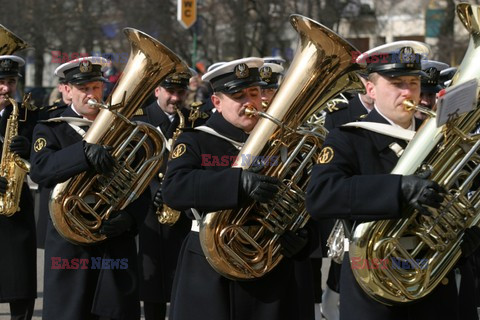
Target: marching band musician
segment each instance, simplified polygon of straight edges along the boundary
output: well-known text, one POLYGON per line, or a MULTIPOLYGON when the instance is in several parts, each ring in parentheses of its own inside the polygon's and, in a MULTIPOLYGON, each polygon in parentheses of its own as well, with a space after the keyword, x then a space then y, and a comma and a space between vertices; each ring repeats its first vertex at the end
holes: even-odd
POLYGON ((68 84, 64 78, 59 78, 56 90, 57 96, 60 95, 58 98, 53 101, 53 104, 42 108, 42 112, 39 116, 39 119, 42 120, 59 116, 62 112, 63 113, 68 106, 71 102, 71 98, 67 95, 67 88, 68 84))
MULTIPOLYGON (((327 218, 349 219, 355 226, 362 222, 402 218, 402 211, 408 206, 413 206, 426 213, 426 206, 439 207, 443 199, 442 191, 437 183, 427 179, 427 174, 409 175, 405 176, 390 174, 408 140, 406 134, 416 129, 421 121, 414 119, 414 111, 405 109, 402 104, 404 100, 409 99, 419 102, 421 85, 419 76, 424 74, 421 69, 421 56, 429 53, 429 47, 421 42, 407 41, 400 41, 378 47, 370 50, 358 57, 357 62, 366 64, 369 75, 366 86, 367 92, 375 101, 374 108, 365 119, 354 124, 365 122, 366 127, 345 126, 332 130, 327 137, 319 157, 319 163, 314 167, 307 191, 306 203, 308 211, 314 219, 327 218), (379 132, 371 131, 367 125, 372 122, 387 125, 379 132)), ((473 304, 468 308, 459 311, 456 281, 453 270, 427 297, 416 303, 397 306, 388 306, 374 300, 363 291, 354 277, 350 264, 348 252, 345 252, 340 281, 340 320, 367 319, 372 320, 401 319, 477 319, 476 311, 473 304)), ((479 244, 478 228, 467 229, 473 236, 462 244, 462 253, 467 257, 479 244)))
MULTIPOLYGON (((445 63, 433 60, 422 60, 422 69, 426 75, 421 77, 421 86, 420 105, 424 107, 429 109, 433 109, 436 103, 437 94, 442 88, 443 90, 443 85, 439 83, 440 79, 440 72, 446 69, 450 66, 445 63)), ((422 120, 426 118, 425 114, 418 111, 417 111, 414 116, 422 120)))
MULTIPOLYGON (((373 108, 374 103, 372 98, 366 93, 357 93, 347 102, 338 102, 334 101, 326 110, 325 121, 324 127, 330 131, 346 123, 355 121, 359 121, 368 115, 373 108)), ((321 312, 327 320, 338 320, 339 316, 338 304, 339 300, 339 285, 341 270, 341 265, 331 260, 326 286, 321 299, 321 312)), ((325 241, 322 241, 322 246, 326 242, 326 238, 331 232, 335 222, 331 219, 323 219, 321 225, 321 235, 325 235, 325 241)), ((359 78, 365 87, 366 86, 368 75, 362 72, 357 72, 359 78)), ((313 260, 313 263, 320 264, 317 260, 313 260)))
MULTIPOLYGON (((102 223, 100 233, 107 236, 107 240, 87 246, 77 245, 66 240, 58 233, 49 216, 45 244, 43 319, 75 319, 82 320, 103 317, 110 319, 140 319, 140 310, 136 246, 135 241, 136 226, 140 224, 146 214, 148 202, 147 197, 141 196, 122 211, 113 212, 108 220, 102 223)), ((87 143, 81 139, 88 128, 88 122, 94 120, 99 112, 99 108, 88 105, 88 100, 102 101, 103 86, 105 81, 101 69, 107 60, 99 57, 85 57, 61 65, 54 71, 57 76, 64 77, 68 83, 67 90, 72 102, 59 118, 53 118, 39 123, 35 128, 32 148, 31 167, 31 178, 40 185, 50 188, 87 170, 107 174, 114 169, 115 161, 108 149, 98 144, 87 143), (71 118, 79 118, 74 122, 71 118)))
MULTIPOLYGON (((190 219, 195 219, 190 212, 204 213, 226 209, 235 209, 249 204, 255 201, 262 203, 273 201, 279 189, 279 181, 275 178, 259 174, 250 170, 229 167, 234 163, 224 165, 207 162, 205 158, 214 159, 224 156, 235 158, 241 146, 258 121, 256 117, 250 117, 245 114, 245 109, 250 106, 261 111, 261 102, 259 68, 264 64, 261 58, 245 58, 225 63, 205 74, 202 79, 211 82, 215 94, 211 98, 217 111, 212 114, 205 126, 192 132, 185 132, 179 137, 173 150, 172 158, 168 163, 166 177, 163 183, 163 194, 166 204, 175 209, 181 210, 196 209, 186 212, 190 219)), ((239 281, 227 279, 213 269, 207 261, 200 244, 197 221, 193 220, 192 229, 183 243, 173 287, 170 320, 204 319, 213 320, 244 319, 269 319, 274 320, 299 319, 299 306, 297 285, 294 270, 293 258, 306 258, 311 250, 310 238, 317 239, 306 229, 301 229, 298 233, 288 232, 281 236, 280 241, 285 258, 270 272, 261 278, 248 281, 239 281)), ((313 297, 310 314, 313 318, 313 297)))
MULTIPOLYGON (((353 121, 358 121, 364 118, 373 108, 374 103, 372 98, 368 94, 364 93, 358 93, 346 103, 337 103, 333 104, 327 108, 326 112, 325 121, 324 125, 326 129, 331 130, 344 124, 353 121)), ((359 78, 365 87, 367 80, 367 75, 358 71, 359 78)))
POLYGON ((261 80, 267 84, 261 86, 262 105, 266 108, 272 99, 277 90, 279 86, 280 78, 282 76, 284 69, 281 65, 274 63, 266 63, 259 69, 261 80))
MULTIPOLYGON (((0 252, 2 256, 0 264, 0 303, 10 303, 11 319, 31 319, 33 314, 35 297, 37 296, 35 224, 33 199, 27 184, 20 181, 23 185, 20 198, 19 211, 10 216, 6 216, 0 212, 0 252)), ((16 94, 17 84, 20 76, 19 69, 26 63, 22 58, 12 55, 2 55, 0 59, 0 130, 2 146, 6 137, 7 122, 12 114, 13 107, 7 97, 14 98, 16 94)), ((27 110, 19 104, 18 127, 18 135, 14 136, 9 147, 11 152, 15 153, 24 159, 28 159, 30 154, 30 146, 37 115, 27 110)), ((8 185, 8 180, 15 177, 8 177, 0 176, 0 194, 5 195, 8 185)))
MULTIPOLYGON (((140 294, 140 298, 144 303, 145 320, 164 319, 166 312, 166 303, 170 301, 170 295, 179 252, 182 242, 190 230, 191 222, 185 215, 181 215, 173 226, 159 223, 156 211, 163 206, 161 191, 161 179, 157 174, 149 185, 152 192, 152 198, 156 201, 150 205, 148 213, 139 231, 140 294)), ((177 109, 182 113, 184 124, 184 130, 190 130, 194 123, 189 120, 190 110, 185 109, 184 104, 190 79, 192 75, 193 70, 189 73, 178 73, 172 74, 165 78, 155 90, 156 101, 141 110, 132 120, 142 121, 153 125, 161 131, 168 141, 172 138, 181 121, 177 109)), ((164 154, 164 162, 158 174, 164 174, 169 153, 164 154)), ((203 122, 207 115, 199 111, 199 121, 203 122)))

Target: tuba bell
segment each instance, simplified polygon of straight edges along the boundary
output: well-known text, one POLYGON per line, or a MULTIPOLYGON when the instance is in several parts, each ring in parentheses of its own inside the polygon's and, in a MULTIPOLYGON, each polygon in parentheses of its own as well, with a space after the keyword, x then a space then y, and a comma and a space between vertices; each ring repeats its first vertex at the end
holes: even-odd
POLYGON ((273 269, 282 259, 278 238, 287 230, 296 231, 307 223, 309 217, 304 206, 305 192, 311 169, 315 163, 327 131, 321 125, 310 129, 299 128, 312 114, 341 91, 364 87, 354 72, 361 67, 352 61, 352 54, 356 49, 332 31, 312 20, 299 15, 292 15, 290 21, 300 37, 297 52, 287 73, 266 112, 251 112, 262 116, 241 150, 233 167, 248 168, 252 165, 252 159, 274 160, 265 166, 262 173, 279 178, 282 183, 279 194, 280 199, 273 204, 255 204, 236 210, 226 210, 206 214, 200 222, 199 235, 203 251, 210 265, 223 276, 233 279, 249 279, 261 277, 273 269))
MULTIPOLYGON (((7 121, 0 165, 0 175, 7 179, 8 183, 6 193, 0 196, 0 215, 11 216, 20 210, 19 206, 22 188, 25 176, 29 171, 30 164, 11 151, 9 147, 13 137, 18 135, 19 109, 18 103, 14 99, 9 97, 8 99, 13 108, 12 112, 7 121)), ((23 40, 18 37, 2 25, 0 25, 0 55, 10 55, 19 50, 27 48, 28 44, 23 40)))
POLYGON ((160 167, 165 148, 166 139, 156 128, 148 124, 131 122, 129 119, 142 104, 156 85, 171 73, 188 72, 188 67, 177 56, 161 43, 143 32, 130 28, 123 29, 131 46, 129 59, 122 74, 107 100, 110 103, 106 106, 91 101, 90 103, 102 108, 83 139, 87 142, 111 146, 113 149, 112 154, 117 163, 114 172, 111 176, 97 174, 87 171, 56 185, 52 192, 49 205, 52 222, 59 233, 66 239, 77 244, 89 244, 104 240, 105 236, 98 233, 103 221, 107 220, 112 212, 123 209, 143 192, 160 167))
MULTIPOLYGON (((461 255, 460 246, 465 229, 480 224, 480 191, 473 187, 473 182, 479 178, 480 166, 480 134, 473 134, 480 120, 480 109, 478 100, 475 109, 452 120, 437 128, 435 117, 427 118, 407 147, 391 174, 409 175, 426 170, 433 172, 431 178, 446 190, 445 200, 439 209, 429 208, 431 216, 420 215, 416 210, 404 215, 410 217, 397 220, 384 220, 359 224, 355 231, 349 248, 353 274, 364 291, 375 300, 388 305, 400 304, 415 301, 428 295, 442 280, 453 267, 461 255), (408 238, 408 245, 401 239, 408 238)), ((480 6, 462 3, 457 6, 457 14, 470 35, 470 43, 464 58, 452 81, 451 87, 479 77, 480 67, 476 60, 480 57, 480 49, 478 45, 480 38, 480 6)))

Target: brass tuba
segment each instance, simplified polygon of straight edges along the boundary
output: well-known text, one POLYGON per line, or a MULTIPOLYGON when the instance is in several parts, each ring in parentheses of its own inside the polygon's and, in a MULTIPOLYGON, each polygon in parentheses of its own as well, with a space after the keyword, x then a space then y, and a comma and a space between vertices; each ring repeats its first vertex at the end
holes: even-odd
MULTIPOLYGON (((0 165, 0 175, 8 180, 7 190, 5 194, 0 195, 0 215, 11 216, 15 213, 20 210, 19 204, 21 195, 22 188, 25 177, 29 170, 29 163, 21 158, 16 154, 10 151, 9 147, 13 137, 18 135, 19 107, 17 102, 11 98, 8 99, 13 108, 12 112, 7 121, 0 165)), ((28 44, 23 40, 18 37, 2 25, 0 25, 0 55, 10 55, 19 50, 27 48, 28 44)))
POLYGON ((270 205, 256 203, 246 208, 208 213, 200 222, 200 241, 207 259, 213 268, 225 277, 233 279, 248 279, 261 277, 274 268, 282 259, 278 238, 287 230, 296 231, 307 223, 309 217, 304 206, 305 192, 311 170, 317 159, 326 131, 321 125, 309 130, 300 128, 315 111, 340 92, 349 89, 359 89, 363 86, 354 72, 361 67, 352 61, 352 54, 356 49, 332 31, 311 19, 298 15, 292 15, 290 21, 299 35, 299 46, 288 72, 270 104, 266 113, 255 112, 262 116, 238 155, 236 167, 247 169, 252 164, 251 160, 261 158, 267 162, 263 173, 280 179, 282 183, 278 201, 270 205))
POLYGON ((0 25, 0 55, 11 55, 17 51, 22 50, 30 46, 27 43, 2 25, 0 25))
MULTIPOLYGON (((480 111, 478 100, 475 109, 462 115, 442 126, 437 127, 435 117, 428 118, 403 153, 392 173, 406 175, 427 169, 433 172, 431 178, 447 191, 445 199, 439 209, 429 208, 432 216, 419 215, 416 211, 408 218, 397 220, 385 220, 360 224, 355 230, 350 247, 350 260, 355 278, 366 293, 379 302, 389 305, 411 302, 423 298, 431 292, 454 266, 461 255, 460 245, 465 229, 480 223, 480 191, 472 187, 474 180, 479 179, 480 165, 480 143, 479 134, 473 134, 480 119, 480 111)), ((462 22, 471 35, 468 50, 450 86, 455 86, 480 76, 480 66, 476 61, 480 56, 478 44, 480 40, 480 7, 463 3, 457 6, 457 12, 462 22)))
POLYGON ((131 46, 130 57, 121 76, 109 97, 109 106, 98 105, 102 108, 84 138, 85 142, 113 146, 112 154, 117 162, 116 168, 111 176, 97 174, 87 171, 56 185, 51 195, 50 206, 51 219, 58 232, 69 241, 79 244, 89 244, 104 240, 105 236, 98 233, 103 221, 107 220, 113 211, 123 209, 143 192, 160 167, 165 147, 165 138, 151 125, 132 122, 128 120, 142 104, 156 85, 172 72, 188 72, 188 67, 177 56, 161 43, 144 33, 127 27, 124 31, 131 46))

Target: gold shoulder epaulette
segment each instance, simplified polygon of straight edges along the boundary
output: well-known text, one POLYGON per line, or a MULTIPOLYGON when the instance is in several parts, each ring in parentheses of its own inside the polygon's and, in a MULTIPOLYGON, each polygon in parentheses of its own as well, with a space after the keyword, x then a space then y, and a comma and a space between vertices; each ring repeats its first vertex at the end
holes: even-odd
POLYGON ((195 101, 191 103, 190 106, 190 107, 195 108, 200 106, 204 104, 202 101, 195 101))
POLYGON ((337 100, 333 100, 328 102, 327 103, 327 107, 326 109, 328 113, 332 113, 339 110, 343 109, 347 107, 347 104, 341 102, 335 101, 337 100))
POLYGON ((134 116, 143 116, 145 114, 143 109, 141 108, 140 108, 135 112, 134 116))
POLYGON ((209 115, 207 113, 203 112, 201 112, 200 118, 203 119, 205 119, 209 117, 209 115))
POLYGON ((327 108, 328 112, 332 113, 333 112, 339 110, 335 103, 330 105, 327 108))

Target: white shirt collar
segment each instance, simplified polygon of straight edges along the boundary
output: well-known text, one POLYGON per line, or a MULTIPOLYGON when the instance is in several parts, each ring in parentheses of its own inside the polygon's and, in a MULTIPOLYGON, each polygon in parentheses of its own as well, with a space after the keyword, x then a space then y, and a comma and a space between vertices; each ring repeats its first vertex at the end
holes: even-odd
POLYGON ((172 123, 174 121, 175 115, 176 114, 170 114, 166 112, 164 112, 167 116, 170 122, 172 123))
POLYGON ((156 102, 158 106, 164 113, 168 118, 171 123, 174 121, 175 115, 176 114, 170 114, 164 111, 161 108, 158 102, 158 100, 156 100, 156 102))
POLYGON ((78 115, 81 116, 81 115, 75 108, 73 104, 73 102, 71 106, 71 107, 74 112, 78 115))
POLYGON ((80 114, 75 108, 72 102, 71 107, 72 109, 76 114, 84 119, 90 120, 80 114))
MULTIPOLYGON (((406 128, 404 128, 396 124, 380 112, 380 111, 377 107, 375 103, 374 106, 374 107, 379 114, 385 119, 393 126, 399 128, 404 129, 406 128)), ((415 131, 415 124, 414 115, 412 115, 411 123, 409 127, 408 128, 405 129, 414 131, 415 131)))
POLYGON ((367 107, 363 101, 361 97, 361 95, 359 92, 358 97, 359 99, 363 107, 364 107, 368 114, 369 113, 370 113, 372 109, 367 108, 367 107))

